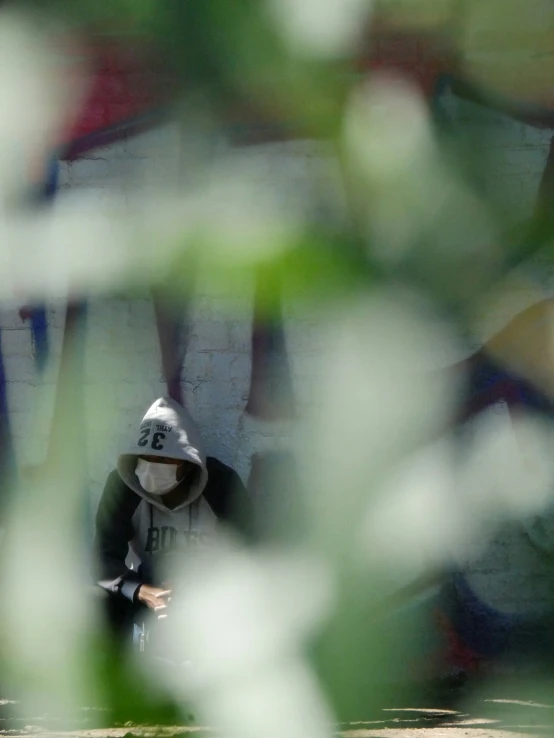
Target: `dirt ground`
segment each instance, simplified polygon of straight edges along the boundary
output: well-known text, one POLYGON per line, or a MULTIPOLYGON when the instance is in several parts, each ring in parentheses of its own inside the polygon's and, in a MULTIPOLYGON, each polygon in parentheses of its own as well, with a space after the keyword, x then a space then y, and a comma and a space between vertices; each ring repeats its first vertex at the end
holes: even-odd
MULTIPOLYGON (((336 735, 346 738, 515 738, 526 736, 549 736, 554 734, 554 706, 528 701, 497 699, 487 699, 473 706, 473 714, 461 711, 427 708, 397 708, 384 710, 375 720, 336 725, 336 735)), ((195 734, 216 735, 215 731, 207 727, 163 726, 143 726, 130 723, 109 728, 92 727, 102 723, 101 716, 93 711, 84 711, 82 716, 71 729, 62 729, 53 716, 45 715, 32 718, 19 717, 17 703, 6 700, 0 702, 0 735, 12 738, 55 738, 63 736, 67 738, 174 738, 195 734)))

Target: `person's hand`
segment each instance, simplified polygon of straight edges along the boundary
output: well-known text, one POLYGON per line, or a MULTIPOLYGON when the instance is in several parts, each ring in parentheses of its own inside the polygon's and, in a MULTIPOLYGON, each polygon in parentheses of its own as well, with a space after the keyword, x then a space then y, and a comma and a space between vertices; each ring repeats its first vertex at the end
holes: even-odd
POLYGON ((171 590, 151 586, 143 583, 139 588, 137 597, 139 601, 146 605, 150 609, 154 611, 158 616, 158 618, 165 617, 165 611, 171 594, 171 590))

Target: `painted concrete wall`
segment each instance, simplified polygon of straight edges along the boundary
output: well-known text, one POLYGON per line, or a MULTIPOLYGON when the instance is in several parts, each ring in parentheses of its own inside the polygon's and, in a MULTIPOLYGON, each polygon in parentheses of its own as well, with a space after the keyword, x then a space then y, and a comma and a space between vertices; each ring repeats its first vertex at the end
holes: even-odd
MULTIPOLYGON (((239 294, 213 282, 208 273, 201 273, 194 295, 188 348, 183 373, 187 405, 200 425, 209 453, 234 466, 244 479, 248 478, 251 453, 277 445, 287 432, 286 424, 265 424, 244 414, 249 388, 251 360, 251 336, 254 284, 244 283, 239 294)), ((117 423, 108 425, 95 417, 88 440, 92 500, 98 501, 107 474, 113 469, 118 450, 132 434, 150 403, 165 393, 152 301, 146 292, 130 298, 93 299, 90 304, 86 344, 86 398, 91 412, 102 403, 117 408, 117 423)), ((8 380, 9 404, 18 461, 22 465, 40 463, 45 455, 63 332, 65 306, 61 300, 59 305, 49 305, 49 328, 53 353, 45 376, 40 378, 33 364, 30 330, 18 317, 18 305, 2 310, 3 350, 8 380)), ((62 165, 60 185, 107 204, 113 192, 131 199, 132 195, 180 179, 184 165, 179 159, 179 140, 176 128, 166 127, 99 151, 83 159, 62 165)), ((308 143, 269 147, 263 153, 254 147, 249 154, 260 187, 286 181, 288 197, 310 208, 309 173, 316 166, 319 172, 323 162, 316 147, 308 143)), ((287 301, 284 306, 288 346, 299 410, 308 399, 317 367, 317 321, 287 301)))
MULTIPOLYGON (((195 294, 191 338, 183 374, 187 401, 203 432, 210 453, 235 466, 246 480, 251 453, 278 445, 287 432, 286 425, 273 426, 258 424, 244 414, 250 378, 250 337, 253 290, 227 295, 204 274, 195 294)), ((164 391, 152 305, 146 294, 132 299, 118 298, 92 301, 87 339, 87 398, 91 409, 102 403, 117 408, 117 423, 98 423, 89 434, 89 456, 92 499, 98 500, 107 473, 113 468, 117 450, 136 425, 146 406, 164 391)), ((44 379, 39 379, 32 362, 30 332, 18 317, 16 307, 3 309, 1 319, 11 415, 19 460, 23 464, 40 462, 44 454, 53 400, 63 323, 63 305, 51 305, 49 314, 54 358, 44 379), (38 417, 37 408, 45 409, 38 417)), ((132 142, 117 145, 62 167, 61 187, 83 190, 90 196, 108 202, 112 191, 130 195, 134 188, 147 188, 182 175, 183 164, 175 154, 178 149, 177 131, 169 128, 144 134, 132 142)), ((548 147, 550 136, 469 104, 449 101, 448 108, 468 130, 490 130, 494 145, 485 152, 491 159, 489 190, 508 193, 514 218, 531 213, 548 147)), ((465 563, 476 586, 500 606, 512 609, 528 606, 530 599, 549 599, 551 594, 549 567, 540 566, 520 531, 502 531, 486 552, 478 556, 469 554, 465 563), (537 567, 531 590, 522 588, 528 570, 526 564, 537 567)), ((255 149, 249 155, 260 160, 256 170, 261 187, 276 181, 287 181, 288 198, 302 198, 307 208, 311 207, 307 172, 322 165, 321 153, 314 144, 275 145, 263 159, 255 149)), ((318 325, 315 316, 306 315, 288 304, 286 325, 288 346, 299 410, 310 401, 310 391, 320 363, 318 325)))
MULTIPOLYGON (((545 510, 543 515, 520 522, 502 523, 492 540, 486 545, 469 549, 459 563, 467 573, 468 582, 481 601, 505 612, 516 613, 538 610, 546 606, 554 607, 554 588, 552 584, 552 566, 549 551, 554 544, 554 509, 545 510), (542 532, 536 536, 537 528, 542 532)), ((452 99, 446 107, 469 136, 485 133, 488 144, 479 150, 479 155, 489 160, 488 179, 485 190, 508 203, 508 209, 504 215, 507 223, 531 216, 536 200, 537 192, 549 149, 551 134, 514 121, 500 114, 495 114, 480 106, 452 99)), ((552 266, 545 263, 544 283, 552 277, 552 266)))

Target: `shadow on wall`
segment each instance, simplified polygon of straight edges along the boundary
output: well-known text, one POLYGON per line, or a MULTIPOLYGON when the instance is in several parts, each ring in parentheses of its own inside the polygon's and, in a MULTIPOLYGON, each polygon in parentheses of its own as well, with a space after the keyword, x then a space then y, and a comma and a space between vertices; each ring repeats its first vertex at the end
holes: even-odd
POLYGON ((278 542, 297 543, 304 541, 308 530, 308 519, 306 505, 306 497, 302 492, 297 459, 293 452, 280 450, 261 453, 253 455, 250 475, 248 483, 248 490, 253 498, 257 500, 258 524, 263 540, 272 543, 278 542))

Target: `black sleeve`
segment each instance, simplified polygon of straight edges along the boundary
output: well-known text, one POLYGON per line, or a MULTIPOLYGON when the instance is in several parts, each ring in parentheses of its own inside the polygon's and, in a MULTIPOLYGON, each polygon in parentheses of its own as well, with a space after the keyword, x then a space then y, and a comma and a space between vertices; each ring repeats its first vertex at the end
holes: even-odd
POLYGON ((96 530, 94 550, 98 568, 98 584, 106 590, 133 600, 141 581, 137 573, 127 568, 125 561, 129 548, 129 542, 133 536, 132 518, 140 501, 140 497, 127 487, 116 472, 112 472, 108 478, 100 501, 96 516, 96 530))
POLYGON ((232 469, 213 457, 207 457, 208 482, 203 495, 218 519, 232 528, 248 541, 252 542, 257 539, 257 527, 255 523, 255 512, 251 497, 237 473, 232 469))

